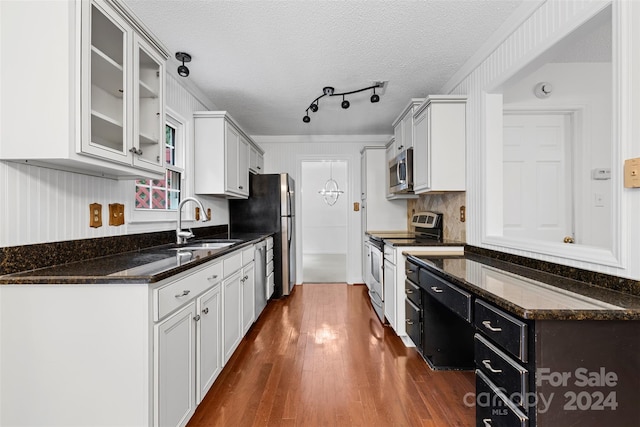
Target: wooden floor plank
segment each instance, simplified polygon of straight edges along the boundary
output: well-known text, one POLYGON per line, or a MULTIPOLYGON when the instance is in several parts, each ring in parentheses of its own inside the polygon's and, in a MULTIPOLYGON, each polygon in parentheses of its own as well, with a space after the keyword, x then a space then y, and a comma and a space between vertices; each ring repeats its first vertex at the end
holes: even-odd
POLYGON ((268 306, 243 340, 190 421, 187 427, 224 426, 442 426, 474 426, 475 410, 463 404, 463 394, 474 391, 474 372, 432 371, 414 348, 406 348, 390 327, 381 324, 372 310, 365 287, 342 284, 306 284, 297 287, 290 297, 268 302, 268 306))

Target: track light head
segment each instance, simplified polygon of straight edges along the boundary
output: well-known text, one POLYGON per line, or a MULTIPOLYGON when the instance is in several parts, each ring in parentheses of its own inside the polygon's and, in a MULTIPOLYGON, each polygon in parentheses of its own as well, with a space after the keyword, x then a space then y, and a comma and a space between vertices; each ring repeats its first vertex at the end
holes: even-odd
POLYGON ((317 103, 312 103, 310 106, 311 111, 315 113, 316 112, 318 111, 318 107, 317 103))
POLYGON ((343 98, 343 100, 341 104, 341 107, 344 109, 348 109, 350 105, 350 103, 349 101, 344 99, 344 95, 343 98))
POLYGON ((375 86, 373 89, 373 93, 370 99, 371 103, 375 103, 379 102, 380 98, 375 92, 375 86))
POLYGON ((307 116, 306 114, 303 118, 303 122, 305 123, 309 123, 311 120, 309 116, 308 117, 308 110, 307 112, 307 116))
POLYGON ((178 67, 177 71, 180 76, 183 77, 187 77, 189 74, 189 69, 183 64, 186 62, 190 62, 191 58, 190 54, 183 52, 176 52, 175 56, 177 60, 182 62, 182 65, 178 67))

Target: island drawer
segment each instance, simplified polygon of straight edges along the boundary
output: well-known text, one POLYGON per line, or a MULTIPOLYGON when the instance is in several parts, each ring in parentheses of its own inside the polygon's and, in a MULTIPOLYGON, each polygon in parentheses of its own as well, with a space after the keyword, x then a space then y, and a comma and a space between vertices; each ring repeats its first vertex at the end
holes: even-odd
POLYGON ((478 299, 475 301, 474 318, 475 327, 506 351, 525 363, 527 362, 527 324, 504 312, 478 299))
POLYGON ((528 427, 529 423, 529 419, 513 404, 503 392, 484 375, 482 371, 476 369, 476 394, 477 398, 476 407, 476 418, 478 426, 503 427, 528 427))
POLYGON ((434 297, 435 299, 460 316, 468 322, 471 322, 471 306, 472 298, 470 294, 447 282, 424 269, 420 269, 419 279, 421 287, 426 290, 428 294, 434 297))
POLYGON ((525 403, 522 399, 527 397, 528 389, 528 371, 514 361, 508 356, 480 335, 476 333, 474 337, 474 353, 477 367, 491 380, 508 396, 513 398, 512 402, 526 411, 525 403))
POLYGON ((419 307, 423 306, 422 305, 421 300, 421 288, 416 285, 412 282, 406 279, 405 284, 405 290, 406 298, 410 300, 414 304, 419 307))

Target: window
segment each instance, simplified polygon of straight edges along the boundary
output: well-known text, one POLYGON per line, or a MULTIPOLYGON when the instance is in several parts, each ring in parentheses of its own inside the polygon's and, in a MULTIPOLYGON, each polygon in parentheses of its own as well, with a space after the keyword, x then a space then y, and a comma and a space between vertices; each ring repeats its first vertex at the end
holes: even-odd
POLYGON ((182 178, 183 174, 181 148, 182 148, 182 124, 168 115, 165 127, 166 132, 165 141, 165 162, 167 169, 165 179, 144 179, 136 181, 135 190, 135 208, 138 210, 153 211, 162 211, 177 210, 180 200, 182 178))

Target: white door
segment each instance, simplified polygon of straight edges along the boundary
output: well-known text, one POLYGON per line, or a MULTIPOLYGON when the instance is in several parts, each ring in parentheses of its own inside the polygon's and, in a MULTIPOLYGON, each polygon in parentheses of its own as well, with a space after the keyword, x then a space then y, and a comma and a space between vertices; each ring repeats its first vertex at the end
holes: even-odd
POLYGON ((504 236, 560 242, 567 236, 573 236, 572 193, 571 136, 571 114, 559 113, 532 114, 504 113, 503 149, 504 236))

